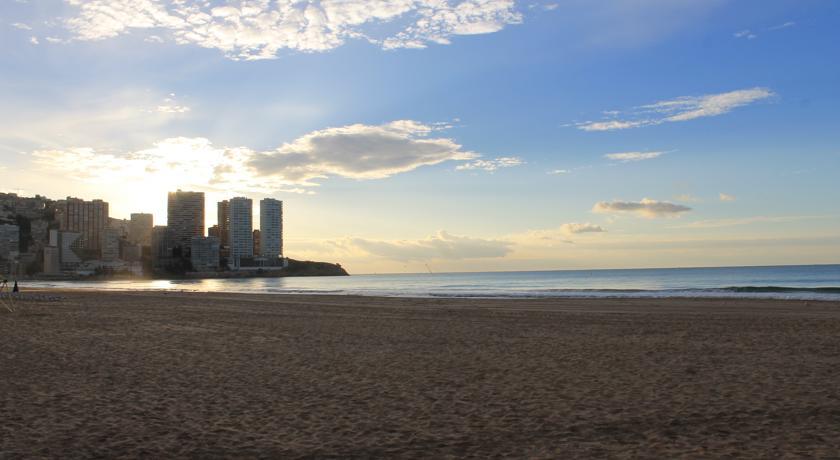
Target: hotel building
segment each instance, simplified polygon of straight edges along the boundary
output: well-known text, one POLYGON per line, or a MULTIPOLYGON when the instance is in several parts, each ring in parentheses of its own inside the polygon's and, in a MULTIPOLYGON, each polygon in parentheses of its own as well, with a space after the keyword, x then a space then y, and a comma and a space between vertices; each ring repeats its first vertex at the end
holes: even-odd
POLYGON ((181 248, 181 254, 184 258, 189 255, 189 251, 193 237, 204 236, 205 224, 205 217, 204 210, 205 198, 203 192, 178 191, 168 193, 167 225, 169 237, 174 245, 181 248))

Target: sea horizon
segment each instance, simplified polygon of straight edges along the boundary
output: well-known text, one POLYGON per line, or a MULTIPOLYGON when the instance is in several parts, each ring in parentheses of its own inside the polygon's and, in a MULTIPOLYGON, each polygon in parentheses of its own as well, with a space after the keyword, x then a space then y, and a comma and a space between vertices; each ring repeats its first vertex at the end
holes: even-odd
POLYGON ((772 266, 663 268, 486 272, 364 274, 341 277, 285 277, 277 278, 68 281, 34 281, 26 283, 29 287, 72 289, 219 292, 262 294, 347 295, 382 297, 450 298, 738 298, 840 301, 840 264, 821 264, 817 265, 786 265, 772 266))
MULTIPOLYGON (((690 266, 679 266, 635 267, 613 268, 568 268, 548 269, 526 270, 493 270, 471 271, 432 271, 431 274, 465 274, 469 273, 473 274, 492 273, 527 273, 560 272, 599 271, 627 271, 650 270, 676 270, 744 268, 767 268, 790 267, 809 267, 832 266, 840 266, 840 262, 836 263, 792 264, 722 265, 712 265, 704 266, 700 265, 690 266)), ((393 275, 401 274, 408 275, 418 275, 429 274, 429 272, 416 271, 418 272, 387 272, 351 273, 350 276, 393 275)))

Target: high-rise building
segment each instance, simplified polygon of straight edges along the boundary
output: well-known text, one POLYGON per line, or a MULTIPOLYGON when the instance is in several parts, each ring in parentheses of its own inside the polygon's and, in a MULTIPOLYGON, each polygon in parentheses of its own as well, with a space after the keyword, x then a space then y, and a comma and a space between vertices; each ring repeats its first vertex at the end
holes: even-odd
POLYGON ((55 218, 59 224, 59 230, 63 231, 79 233, 80 235, 77 243, 83 252, 85 257, 94 258, 101 258, 105 231, 108 227, 109 217, 109 204, 101 200, 85 201, 77 198, 67 197, 67 199, 58 201, 55 208, 55 218))
POLYGON ((192 238, 196 236, 204 236, 205 225, 204 214, 205 197, 203 192, 178 191, 168 193, 167 225, 172 241, 176 247, 180 247, 182 256, 188 256, 192 238))
POLYGON ((243 259, 253 259, 253 232, 252 211, 253 203, 251 199, 240 197, 230 199, 229 210, 229 220, 230 224, 229 237, 229 257, 228 264, 235 268, 240 268, 243 259))
POLYGON ((260 255, 272 261, 275 259, 282 258, 283 252, 283 202, 275 199, 267 198, 260 201, 260 255))
POLYGON ((144 213, 132 213, 130 217, 129 232, 128 238, 130 242, 144 246, 150 246, 154 219, 152 214, 144 213))
POLYGON ((217 203, 217 222, 219 230, 219 237, 222 246, 229 246, 230 217, 230 203, 227 199, 217 203))
POLYGON ((194 271, 202 272, 213 271, 219 269, 220 257, 220 244, 218 238, 213 236, 207 237, 193 237, 191 247, 191 264, 194 271))

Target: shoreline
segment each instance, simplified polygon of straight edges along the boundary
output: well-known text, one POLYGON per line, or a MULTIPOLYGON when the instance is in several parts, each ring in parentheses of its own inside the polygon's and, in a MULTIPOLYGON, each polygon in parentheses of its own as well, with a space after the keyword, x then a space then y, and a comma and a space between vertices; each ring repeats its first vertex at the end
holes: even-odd
MULTIPOLYGON (((651 294, 629 295, 618 294, 590 295, 530 295, 526 293, 522 295, 490 295, 486 296, 474 295, 395 295, 347 293, 306 292, 298 290, 288 292, 280 291, 228 291, 150 288, 128 289, 117 287, 112 289, 87 286, 73 287, 27 287, 23 288, 23 293, 30 292, 91 292, 114 293, 174 293, 207 294, 277 296, 304 297, 320 297, 392 299, 436 300, 491 301, 566 301, 649 301, 656 302, 661 301, 700 300, 741 301, 815 302, 840 304, 840 299, 813 297, 791 297, 775 296, 771 293, 762 297, 759 293, 743 293, 739 295, 722 292, 718 295, 704 295, 703 291, 698 290, 696 295, 657 295, 660 291, 646 291, 651 294)), ((804 289, 800 292, 814 292, 818 294, 820 287, 813 290, 804 289)))

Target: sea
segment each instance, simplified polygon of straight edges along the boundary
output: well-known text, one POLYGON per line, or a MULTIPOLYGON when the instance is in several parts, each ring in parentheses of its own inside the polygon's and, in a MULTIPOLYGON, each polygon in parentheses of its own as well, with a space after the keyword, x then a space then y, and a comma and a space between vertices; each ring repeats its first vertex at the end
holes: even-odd
POLYGON ((173 280, 28 282, 28 286, 114 290, 155 290, 278 294, 321 294, 408 297, 537 298, 567 297, 576 298, 660 298, 664 297, 757 298, 840 301, 840 265, 799 265, 790 266, 642 269, 570 270, 498 272, 395 274, 354 275, 347 277, 302 277, 235 279, 173 280))

